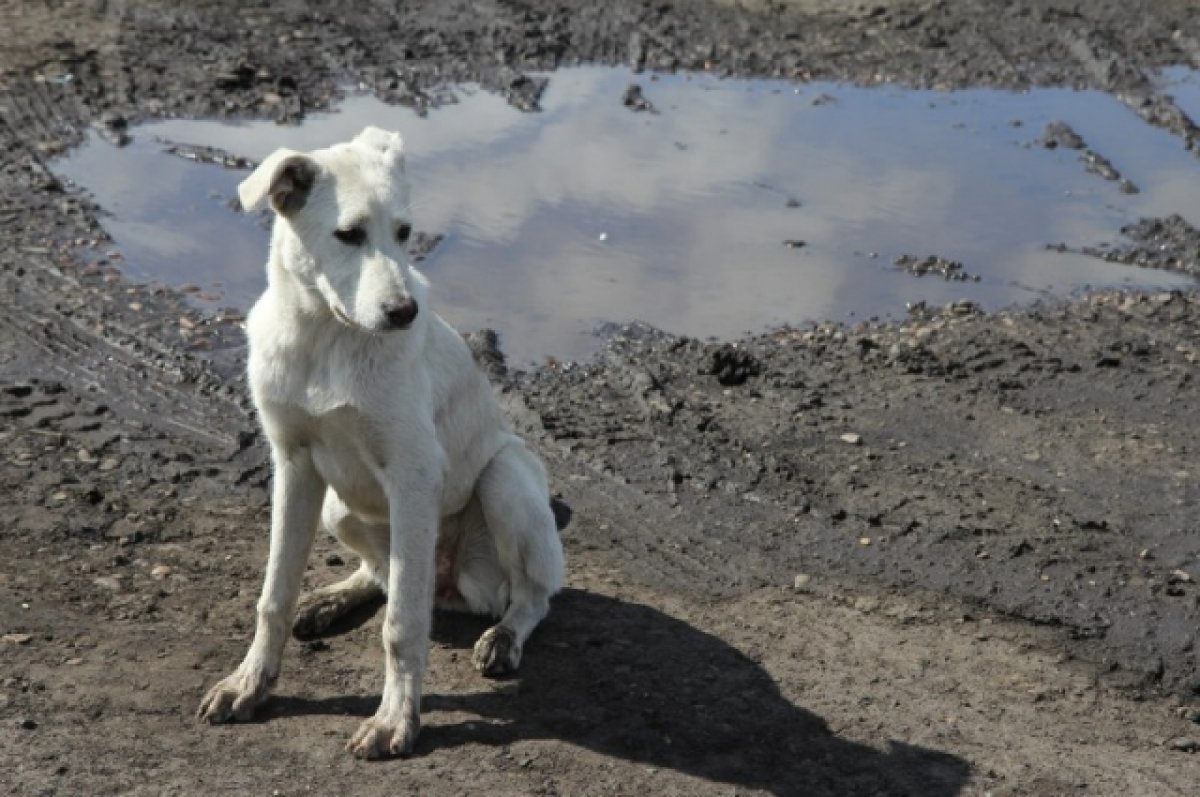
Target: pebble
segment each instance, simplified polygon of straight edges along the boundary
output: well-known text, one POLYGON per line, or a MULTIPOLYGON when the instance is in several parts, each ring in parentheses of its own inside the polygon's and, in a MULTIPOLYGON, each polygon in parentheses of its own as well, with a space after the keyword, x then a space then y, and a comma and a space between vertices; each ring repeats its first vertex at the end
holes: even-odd
POLYGON ((3 641, 18 644, 28 644, 33 638, 31 634, 25 633, 8 633, 3 636, 3 641))
POLYGON ((1181 736, 1170 739, 1166 745, 1171 749, 1176 751, 1192 753, 1200 751, 1200 742, 1193 737, 1181 736))
POLYGON ((854 433, 847 433, 840 436, 841 441, 851 445, 860 445, 862 441, 861 435, 854 433))
POLYGON ((879 599, 868 597, 858 597, 854 603, 854 608, 858 611, 866 613, 872 612, 878 608, 880 604, 879 599))
POLYGON ((172 572, 172 568, 165 564, 158 564, 151 569, 151 576, 157 579, 164 579, 170 576, 172 572))
POLYGON ((1189 573, 1180 569, 1176 569, 1171 572, 1168 578, 1168 583, 1172 584, 1181 583, 1190 583, 1193 579, 1189 573))
POLYGON ((794 577, 793 585, 794 590, 802 592, 807 591, 811 582, 811 576, 807 574, 798 574, 794 577))
POLYGON ((1200 724, 1200 707, 1188 706, 1182 706, 1175 711, 1180 718, 1196 723, 1200 724))

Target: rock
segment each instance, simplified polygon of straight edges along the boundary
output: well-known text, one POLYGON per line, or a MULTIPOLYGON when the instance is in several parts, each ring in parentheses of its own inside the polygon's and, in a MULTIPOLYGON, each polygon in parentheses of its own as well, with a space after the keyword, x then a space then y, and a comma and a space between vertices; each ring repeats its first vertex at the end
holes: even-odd
POLYGON ((854 602, 854 608, 859 611, 865 613, 869 613, 874 611, 879 607, 880 601, 872 597, 859 597, 854 602))
POLYGON ((120 579, 115 576, 104 576, 102 577, 97 577, 93 582, 96 586, 115 592, 121 591, 121 586, 120 579))
POLYGON ((939 276, 948 281, 980 281, 980 277, 966 272, 961 262, 934 255, 919 257, 905 253, 895 259, 894 264, 899 268, 916 277, 922 277, 930 274, 939 276))
POLYGON ((1078 150, 1083 149, 1086 145, 1084 139, 1067 124, 1060 121, 1053 121, 1047 125, 1039 142, 1044 147, 1051 150, 1060 147, 1078 150))
POLYGON ((861 445, 862 441, 861 435, 854 433, 846 433, 839 436, 841 441, 850 445, 861 445))
POLYGON ((807 574, 797 574, 794 579, 793 584, 793 590, 800 592, 805 592, 809 589, 811 581, 811 576, 807 574))
POLYGON ((705 373, 716 375, 719 383, 725 386, 737 386, 745 383, 749 377, 758 375, 760 370, 758 361, 753 355, 729 343, 713 351, 711 361, 708 369, 705 373))
POLYGON ((655 110, 653 104, 643 95, 641 87, 637 84, 631 84, 625 91, 622 97, 622 102, 624 106, 636 112, 651 111, 655 110))
POLYGON ((31 634, 25 633, 8 633, 3 636, 3 641, 16 644, 28 644, 33 638, 31 634))
POLYGON ((1176 569, 1171 572, 1168 577, 1168 584, 1192 583, 1193 577, 1187 572, 1180 569, 1176 569))
POLYGON ((1181 706, 1176 711, 1177 715, 1181 718, 1192 722, 1200 724, 1200 707, 1190 706, 1181 706))
POLYGON ((100 136, 115 146, 120 147, 126 146, 132 140, 127 131, 128 127, 128 119, 117 113, 110 111, 104 113, 93 126, 100 136))
POLYGON ((1167 745, 1170 749, 1181 752, 1193 753, 1200 750, 1200 741, 1192 737, 1180 736, 1168 740, 1167 745))
POLYGON ((164 579, 170 576, 173 572, 171 567, 165 564, 158 564, 151 569, 151 576, 156 579, 164 579))

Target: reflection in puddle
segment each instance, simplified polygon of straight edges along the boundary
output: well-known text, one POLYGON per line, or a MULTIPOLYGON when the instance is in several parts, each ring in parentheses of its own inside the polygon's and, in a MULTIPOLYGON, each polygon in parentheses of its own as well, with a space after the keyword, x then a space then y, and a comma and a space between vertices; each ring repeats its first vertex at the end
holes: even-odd
POLYGON ((267 233, 255 218, 232 213, 228 205, 244 173, 164 155, 164 141, 213 146, 259 160, 279 145, 308 150, 350 138, 368 123, 401 131, 408 145, 417 228, 447 236, 423 268, 431 277, 439 311, 460 328, 495 327, 514 360, 583 357, 598 346, 590 331, 601 321, 643 320, 685 335, 728 337, 776 323, 900 314, 909 300, 939 304, 966 297, 990 308, 1092 285, 1193 285, 1187 278, 1044 251, 1047 243, 1089 244, 1113 239, 1121 225, 1142 216, 1180 213, 1200 223, 1200 163, 1166 132, 1150 127, 1105 93, 1064 90, 936 92, 674 76, 638 80, 658 113, 631 113, 620 100, 633 75, 618 69, 584 68, 553 72, 540 114, 521 114, 490 93, 462 90, 457 103, 423 117, 360 95, 346 100, 334 114, 314 116, 299 127, 173 120, 139 127, 130 146, 118 150, 96 137, 54 168, 91 191, 112 216, 105 220, 134 277, 224 286, 223 301, 247 307, 263 286, 267 233), (1134 196, 1085 171, 1075 152, 1043 149, 1034 143, 1051 120, 1064 120, 1143 190, 1134 196), (979 282, 916 278, 892 264, 902 254, 959 260, 979 282))

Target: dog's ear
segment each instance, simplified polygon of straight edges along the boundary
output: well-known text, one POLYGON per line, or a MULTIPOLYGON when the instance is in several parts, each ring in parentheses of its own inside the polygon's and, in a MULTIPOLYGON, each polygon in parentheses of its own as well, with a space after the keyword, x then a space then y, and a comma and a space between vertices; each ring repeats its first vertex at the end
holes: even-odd
POLYGON ((405 163, 403 151, 403 138, 397 133, 372 126, 368 126, 362 130, 354 140, 354 142, 380 153, 387 164, 396 171, 403 174, 405 170, 405 163))
POLYGON ((269 195, 272 207, 281 215, 287 216, 303 208, 318 173, 317 164, 307 155, 288 149, 278 149, 264 160, 238 187, 238 195, 243 208, 248 211, 253 209, 269 195))

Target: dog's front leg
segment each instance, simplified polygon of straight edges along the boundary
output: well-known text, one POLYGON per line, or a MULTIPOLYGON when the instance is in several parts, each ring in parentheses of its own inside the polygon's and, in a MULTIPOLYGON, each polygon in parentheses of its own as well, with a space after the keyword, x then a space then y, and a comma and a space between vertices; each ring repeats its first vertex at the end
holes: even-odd
POLYGON ((382 633, 386 671, 381 703, 375 715, 361 724, 346 748, 357 757, 369 759, 411 753, 420 729, 420 705, 432 617, 435 565, 435 551, 439 520, 442 474, 436 457, 421 457, 421 466, 407 473, 390 475, 390 547, 386 614, 382 633))
POLYGON ((308 448, 301 447, 286 451, 273 445, 274 483, 269 557, 261 596, 258 603, 256 631, 250 647, 240 666, 208 692, 199 706, 198 715, 207 722, 245 721, 251 718, 255 709, 265 698, 279 673, 283 647, 288 636, 303 574, 318 524, 325 486, 314 466, 308 448))

